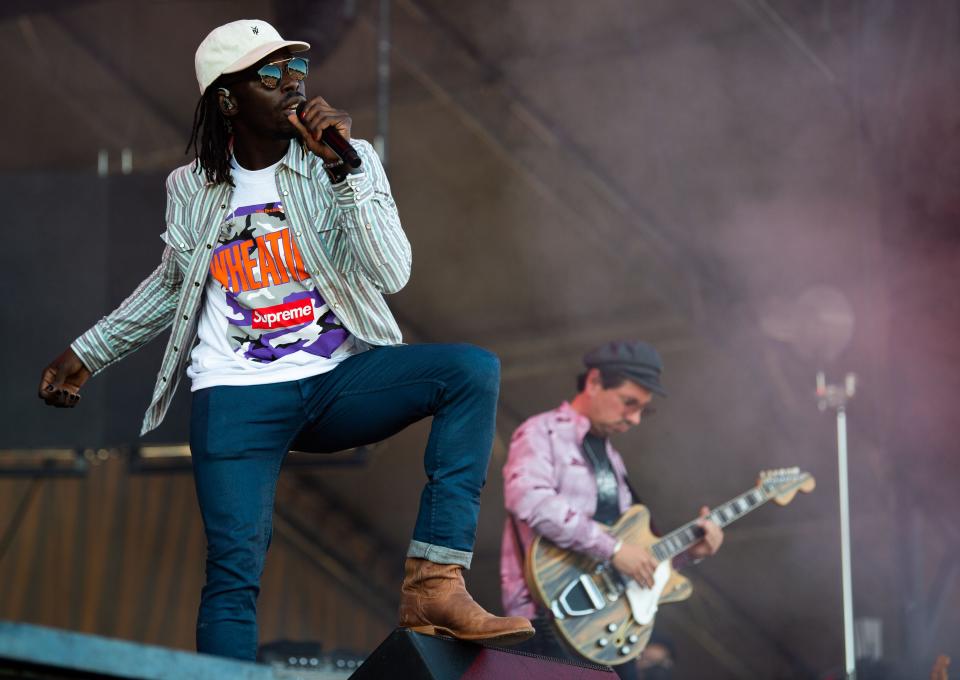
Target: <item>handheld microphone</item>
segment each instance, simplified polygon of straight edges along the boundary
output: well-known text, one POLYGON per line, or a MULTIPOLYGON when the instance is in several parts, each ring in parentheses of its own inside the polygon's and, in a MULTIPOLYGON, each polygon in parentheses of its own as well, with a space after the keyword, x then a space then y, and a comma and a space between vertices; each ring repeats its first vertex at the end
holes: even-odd
MULTIPOLYGON (((321 134, 321 141, 341 158, 348 167, 356 169, 361 167, 362 162, 356 151, 342 135, 338 132, 334 126, 329 126, 324 128, 321 134)), ((296 109, 296 113, 298 118, 303 122, 303 110, 306 106, 306 102, 301 102, 296 109)))

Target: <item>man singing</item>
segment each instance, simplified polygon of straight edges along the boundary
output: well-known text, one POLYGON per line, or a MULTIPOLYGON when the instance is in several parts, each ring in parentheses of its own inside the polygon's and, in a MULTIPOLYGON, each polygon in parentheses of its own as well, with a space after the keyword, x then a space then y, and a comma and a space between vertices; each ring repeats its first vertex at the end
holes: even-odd
MULTIPOLYGON (((584 355, 587 371, 578 378, 578 393, 571 403, 564 402, 559 408, 528 418, 513 435, 504 469, 505 503, 508 514, 502 538, 501 579, 503 605, 508 614, 532 618, 538 635, 524 646, 531 652, 558 657, 576 658, 575 652, 567 647, 555 632, 549 615, 533 601, 524 579, 523 560, 535 533, 562 547, 608 563, 643 586, 652 587, 657 561, 646 547, 620 542, 604 529, 613 523, 635 502, 621 457, 608 438, 638 425, 655 395, 666 396, 660 381, 662 362, 654 347, 642 342, 610 342, 584 355)), ((704 537, 681 558, 697 559, 715 554, 723 540, 722 530, 713 522, 703 519, 709 512, 704 506, 700 511, 704 537)), ((631 678, 637 672, 631 663, 615 667, 620 677, 631 678)))
POLYGON ((352 118, 320 97, 305 97, 308 43, 284 40, 270 24, 257 20, 240 20, 215 28, 200 45, 194 58, 200 93, 190 143, 196 161, 172 172, 167 181, 165 246, 159 265, 122 304, 81 336, 43 371, 39 396, 51 406, 75 407, 85 381, 172 326, 142 433, 161 423, 184 368, 192 383, 191 444, 196 489, 207 538, 207 575, 198 614, 197 645, 200 652, 253 660, 257 649, 256 599, 270 537, 276 479, 288 449, 331 452, 383 440, 419 419, 434 416, 423 462, 428 477, 407 556, 400 606, 400 625, 420 632, 502 643, 519 642, 534 633, 526 618, 492 616, 475 603, 465 589, 461 570, 470 567, 482 488, 492 444, 499 383, 499 360, 487 351, 464 345, 401 345, 400 331, 382 296, 400 290, 409 278, 411 254, 383 168, 368 142, 351 140, 363 164, 352 169, 319 140, 329 126, 349 141, 352 118))

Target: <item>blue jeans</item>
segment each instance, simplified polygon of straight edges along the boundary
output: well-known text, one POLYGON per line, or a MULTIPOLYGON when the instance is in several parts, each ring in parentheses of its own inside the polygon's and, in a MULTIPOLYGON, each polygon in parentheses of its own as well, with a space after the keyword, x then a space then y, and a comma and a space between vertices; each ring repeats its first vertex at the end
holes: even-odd
POLYGON ((408 556, 470 567, 481 496, 493 441, 499 382, 499 362, 495 355, 470 345, 416 345, 375 348, 351 357, 329 373, 296 381, 244 387, 222 386, 199 390, 192 395, 191 446, 196 488, 207 539, 207 578, 202 593, 197 628, 197 647, 199 652, 253 660, 257 649, 256 604, 265 557, 270 542, 276 480, 288 449, 325 453, 380 441, 428 415, 434 418, 423 461, 427 476, 408 556))

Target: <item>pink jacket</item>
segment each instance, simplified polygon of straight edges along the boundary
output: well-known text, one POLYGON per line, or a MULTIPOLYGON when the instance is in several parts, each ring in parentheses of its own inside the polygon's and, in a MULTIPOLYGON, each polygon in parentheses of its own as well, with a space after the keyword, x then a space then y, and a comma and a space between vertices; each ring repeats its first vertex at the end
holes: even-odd
MULTIPOLYGON (((503 606, 507 615, 534 616, 535 607, 525 582, 523 568, 525 553, 534 533, 544 536, 558 545, 603 560, 611 559, 615 542, 602 525, 592 520, 596 509, 597 493, 594 474, 581 449, 583 439, 590 427, 589 420, 564 402, 559 408, 531 417, 518 428, 512 437, 507 462, 503 469, 506 510, 515 517, 523 546, 519 546, 509 515, 504 526, 501 551, 501 587, 503 606)), ((607 453, 619 483, 619 505, 622 513, 631 505, 631 494, 624 480, 626 473, 621 455, 607 443, 607 453)))

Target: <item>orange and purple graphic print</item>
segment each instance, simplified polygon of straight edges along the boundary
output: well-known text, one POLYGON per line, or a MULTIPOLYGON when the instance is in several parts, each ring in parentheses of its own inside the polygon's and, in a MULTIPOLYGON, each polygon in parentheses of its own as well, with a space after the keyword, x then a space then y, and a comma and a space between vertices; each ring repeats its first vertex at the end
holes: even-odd
POLYGON ((348 332, 330 310, 310 280, 280 202, 240 207, 232 212, 223 224, 219 246, 213 250, 209 273, 220 285, 226 297, 228 340, 232 349, 246 359, 266 364, 299 351, 327 358, 348 338, 348 332))

